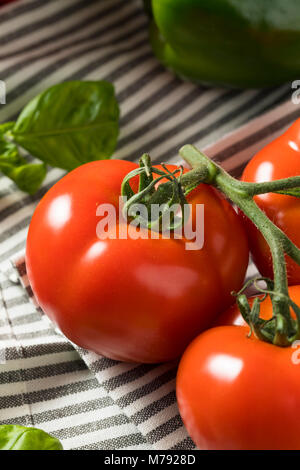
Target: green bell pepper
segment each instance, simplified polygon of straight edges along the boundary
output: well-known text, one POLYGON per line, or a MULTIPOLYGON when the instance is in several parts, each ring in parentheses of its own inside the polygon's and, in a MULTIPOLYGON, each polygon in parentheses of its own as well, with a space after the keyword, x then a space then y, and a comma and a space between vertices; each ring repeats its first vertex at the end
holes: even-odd
POLYGON ((277 85, 292 79, 300 78, 300 0, 143 0, 148 11, 152 9, 150 24, 150 39, 155 54, 162 63, 180 76, 200 83, 245 88, 257 88, 277 85))

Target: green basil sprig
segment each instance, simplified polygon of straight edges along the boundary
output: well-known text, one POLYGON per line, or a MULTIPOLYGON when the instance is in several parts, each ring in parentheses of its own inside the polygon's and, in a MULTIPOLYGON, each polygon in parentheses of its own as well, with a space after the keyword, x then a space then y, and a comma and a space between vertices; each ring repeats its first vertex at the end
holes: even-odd
POLYGON ((59 440, 42 430, 35 428, 16 425, 0 425, 0 450, 63 450, 63 447, 59 440))
POLYGON ((115 96, 113 84, 105 81, 73 81, 57 84, 46 90, 29 102, 20 114, 15 123, 8 123, 0 126, 0 170, 9 177, 23 190, 32 194, 38 189, 46 174, 46 165, 27 164, 25 159, 20 155, 19 148, 22 148, 46 164, 67 170, 71 170, 82 164, 90 161, 109 158, 115 150, 119 131, 119 107, 115 96))
POLYGON ((45 164, 41 164, 27 163, 26 159, 20 155, 18 147, 13 143, 5 140, 5 132, 9 132, 13 127, 15 123, 8 123, 0 126, 0 171, 14 181, 21 190, 30 194, 32 194, 36 192, 45 178, 47 169, 45 164))

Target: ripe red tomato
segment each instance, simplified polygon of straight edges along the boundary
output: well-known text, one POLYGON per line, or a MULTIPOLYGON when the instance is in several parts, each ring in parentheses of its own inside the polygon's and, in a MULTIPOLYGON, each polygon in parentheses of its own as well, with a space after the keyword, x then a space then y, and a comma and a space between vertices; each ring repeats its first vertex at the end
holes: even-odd
MULTIPOLYGON (((248 260, 248 248, 242 225, 237 215, 225 199, 207 185, 202 185, 189 195, 188 200, 194 207, 198 203, 204 204, 205 230, 205 240, 203 250, 189 251, 185 249, 186 240, 164 239, 160 234, 158 239, 114 239, 98 240, 95 227, 100 223, 95 211, 100 204, 109 203, 117 208, 121 184, 126 174, 137 167, 136 163, 114 160, 105 160, 90 163, 77 168, 53 186, 40 202, 33 216, 29 230, 26 249, 26 262, 30 283, 40 306, 68 338, 80 346, 117 360, 151 363, 172 360, 181 354, 192 338, 209 325, 220 311, 232 303, 231 291, 239 288, 243 281, 248 260)), ((140 233, 149 234, 145 228, 140 233)), ((169 166, 172 171, 177 167, 169 166)))
MULTIPOLYGON (((249 162, 244 171, 242 177, 242 181, 253 182, 265 182, 300 175, 300 118, 284 133, 265 147, 249 162)), ((255 201, 258 205, 276 225, 286 233, 296 246, 300 247, 300 199, 295 197, 270 193, 255 196, 255 201)), ((244 217, 250 248, 254 261, 262 275, 273 279, 273 274, 271 257, 269 249, 262 235, 248 219, 244 217)), ((286 257, 287 265, 289 284, 300 284, 300 266, 288 257, 286 257)))
MULTIPOLYGON (((248 339, 249 326, 218 326, 199 335, 186 350, 180 362, 177 378, 177 398, 180 412, 188 432, 198 447, 202 449, 242 450, 271 449, 300 449, 300 359, 299 344, 286 348, 277 347, 259 340, 253 335, 248 339)), ((220 320, 229 325, 244 323, 236 307, 231 307, 220 320)), ((268 299, 262 303, 262 316, 266 319, 272 316, 271 303, 268 299)), ((296 303, 300 304, 300 285, 289 288, 291 297, 296 303)))

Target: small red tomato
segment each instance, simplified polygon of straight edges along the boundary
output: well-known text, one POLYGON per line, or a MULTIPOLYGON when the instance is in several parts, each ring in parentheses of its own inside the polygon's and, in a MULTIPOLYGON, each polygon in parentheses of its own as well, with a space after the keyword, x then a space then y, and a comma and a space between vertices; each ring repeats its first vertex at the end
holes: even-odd
MULTIPOLYGON (((243 181, 259 183, 300 175, 300 118, 284 133, 265 147, 249 162, 244 171, 242 177, 243 181)), ((270 193, 254 196, 254 200, 258 205, 266 214, 293 242, 296 246, 300 247, 300 199, 296 197, 270 193)), ((248 236, 250 248, 254 261, 262 275, 273 279, 272 261, 269 248, 263 237, 250 220, 243 216, 248 236)), ((300 284, 300 266, 286 256, 289 284, 300 284)))
MULTIPOLYGON (((273 449, 277 450, 300 449, 300 359, 299 344, 295 342, 294 347, 282 348, 259 340, 253 335, 249 338, 249 326, 218 326, 199 335, 189 346, 181 359, 178 371, 176 388, 179 410, 189 434, 200 449, 244 450, 273 449)), ((232 307, 219 320, 229 325, 244 324, 237 307, 232 307)), ((262 317, 266 319, 271 318, 272 314, 271 302, 267 299, 262 304, 262 317)), ((291 298, 300 305, 300 286, 294 286, 290 288, 291 298)))
MULTIPOLYGON (((116 160, 104 160, 86 164, 72 171, 51 188, 38 205, 30 224, 26 249, 26 263, 30 282, 37 300, 44 311, 70 340, 82 347, 116 360, 153 363, 176 359, 196 335, 210 324, 221 310, 232 303, 231 291, 240 289, 248 262, 248 246, 240 219, 226 200, 215 189, 202 184, 187 197, 193 209, 198 204, 204 204, 204 247, 197 250, 186 250, 186 240, 170 238, 151 239, 151 235, 145 228, 140 231, 148 238, 122 239, 118 236, 101 240, 97 239, 96 228, 100 218, 95 213, 100 204, 112 204, 117 212, 122 179, 132 170, 138 168, 135 163, 116 160)), ((168 165, 173 172, 176 167, 168 165)))

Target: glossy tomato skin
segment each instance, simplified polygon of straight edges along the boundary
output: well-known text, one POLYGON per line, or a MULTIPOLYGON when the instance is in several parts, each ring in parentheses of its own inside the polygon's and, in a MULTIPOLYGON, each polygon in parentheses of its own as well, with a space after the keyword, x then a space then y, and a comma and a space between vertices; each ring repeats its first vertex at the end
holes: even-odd
MULTIPOLYGON (((277 449, 300 449, 300 397, 299 393, 300 381, 300 355, 297 348, 281 348, 257 340, 253 335, 248 339, 249 327, 242 318, 237 306, 233 305, 218 318, 215 327, 198 336, 187 349, 180 362, 177 378, 177 398, 181 415, 190 435, 200 449, 232 449, 236 450, 277 449)), ((272 303, 267 297, 261 304, 261 318, 269 320, 272 316, 272 303)), ((300 306, 300 285, 289 287, 289 294, 293 301, 300 306)))
POLYGON ((180 412, 187 430, 198 448, 210 450, 300 450, 300 396, 299 351, 292 348, 282 348, 260 341, 253 336, 247 337, 249 328, 241 326, 224 326, 210 329, 198 336, 186 350, 180 362, 177 377, 177 398, 180 412))
MULTIPOLYGON (((300 175, 300 118, 284 133, 265 147, 249 162, 244 171, 242 177, 242 181, 253 182, 262 182, 285 178, 300 175)), ((287 234, 287 236, 300 248, 300 199, 295 197, 280 195, 271 193, 255 196, 255 201, 259 206, 276 225, 287 234)), ((256 265, 263 276, 272 278, 273 274, 271 256, 268 246, 260 233, 250 221, 243 216, 249 240, 250 249, 256 265)), ((287 265, 289 284, 300 284, 300 267, 294 261, 287 257, 287 265)))
POLYGON ((218 313, 232 302, 230 292, 239 288, 242 284, 248 260, 248 246, 241 222, 231 207, 215 190, 204 184, 190 194, 189 201, 193 204, 200 203, 205 205, 205 240, 203 249, 194 251, 185 250, 186 240, 164 239, 114 239, 98 240, 95 230, 100 219, 95 212, 102 203, 118 205, 121 183, 126 174, 137 167, 135 163, 116 160, 105 160, 86 164, 74 170, 53 186, 40 202, 33 216, 29 230, 26 249, 26 264, 31 285, 38 302, 44 311, 70 340, 82 347, 116 360, 151 363, 171 360, 179 356, 193 337, 209 325, 218 313))

